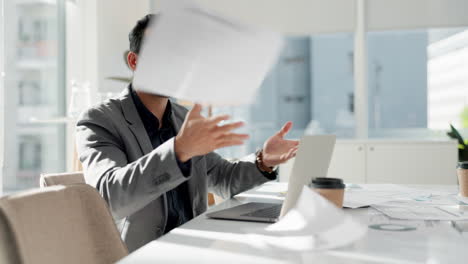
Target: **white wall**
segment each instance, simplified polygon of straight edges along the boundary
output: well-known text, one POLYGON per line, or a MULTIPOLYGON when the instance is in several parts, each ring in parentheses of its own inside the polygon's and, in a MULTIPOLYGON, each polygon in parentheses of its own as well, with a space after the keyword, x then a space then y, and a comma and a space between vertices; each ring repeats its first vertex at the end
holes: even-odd
POLYGON ((148 0, 135 0, 131 1, 125 0, 99 0, 97 7, 98 42, 99 66, 99 91, 107 91, 118 92, 122 89, 122 84, 104 79, 110 76, 114 76, 131 77, 131 72, 124 63, 123 52, 129 48, 128 34, 133 27, 140 18, 149 13, 150 8, 150 4, 148 0))
POLYGON ((287 1, 281 0, 196 0, 197 2, 222 13, 249 23, 271 28, 289 34, 300 35, 312 33, 337 32, 344 32, 353 31, 355 26, 355 1, 349 0, 289 0, 287 1))
MULTIPOLYGON (((137 0, 133 1, 123 0, 84 0, 73 3, 68 3, 67 8, 67 21, 68 25, 67 38, 68 51, 67 55, 68 79, 74 78, 81 82, 90 81, 92 91, 117 92, 123 89, 124 85, 118 82, 106 80, 107 77, 113 76, 130 77, 131 73, 126 66, 123 59, 123 52, 128 49, 128 34, 135 24, 137 20, 149 13, 150 8, 150 4, 149 0, 137 0)), ((96 98, 95 93, 92 98, 96 98)))
MULTIPOLYGON (((267 26, 286 33, 298 34, 346 32, 354 31, 356 23, 356 5, 359 0, 235 0, 194 0, 212 9, 251 23, 267 26)), ((468 1, 464 0, 365 0, 368 18, 366 23, 369 30, 386 30, 439 27, 452 27, 468 25, 468 17, 465 12, 468 8, 468 1)), ((157 2, 162 0, 153 0, 157 2)))
POLYGON ((468 26, 468 16, 465 14, 468 9, 468 1, 464 0, 367 0, 368 6, 368 29, 373 30, 411 29, 418 28, 451 27, 468 26))

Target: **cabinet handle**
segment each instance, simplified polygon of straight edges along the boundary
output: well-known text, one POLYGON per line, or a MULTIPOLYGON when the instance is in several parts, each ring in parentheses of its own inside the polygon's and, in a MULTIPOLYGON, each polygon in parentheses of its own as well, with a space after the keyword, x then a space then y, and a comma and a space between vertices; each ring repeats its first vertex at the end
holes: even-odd
POLYGON ((363 147, 361 145, 359 148, 358 146, 358 151, 362 151, 363 149, 363 147))
POLYGON ((370 151, 374 151, 374 147, 370 147, 369 149, 370 151))

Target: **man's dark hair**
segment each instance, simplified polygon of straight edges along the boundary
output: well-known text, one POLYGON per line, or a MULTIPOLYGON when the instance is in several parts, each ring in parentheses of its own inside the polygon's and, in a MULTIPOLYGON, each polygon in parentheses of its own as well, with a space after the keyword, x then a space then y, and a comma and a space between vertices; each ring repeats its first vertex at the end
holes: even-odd
POLYGON ((131 30, 129 34, 130 50, 131 51, 137 54, 140 52, 142 42, 145 31, 150 23, 152 23, 157 17, 157 15, 153 14, 149 14, 137 21, 137 22, 133 29, 131 30))

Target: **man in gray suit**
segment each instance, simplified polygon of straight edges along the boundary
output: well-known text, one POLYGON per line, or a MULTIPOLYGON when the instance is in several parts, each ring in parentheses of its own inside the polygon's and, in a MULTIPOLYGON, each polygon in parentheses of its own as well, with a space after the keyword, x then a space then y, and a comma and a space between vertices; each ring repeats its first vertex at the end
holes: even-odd
MULTIPOLYGON (((249 135, 234 133, 233 130, 242 126, 242 121, 219 126, 219 122, 230 119, 227 115, 206 118, 201 115, 201 106, 197 104, 189 111, 166 97, 137 91, 131 85, 117 98, 106 101, 84 112, 77 123, 76 142, 78 153, 84 169, 86 182, 96 188, 107 202, 123 238, 130 251, 134 250, 166 233, 207 210, 207 192, 211 191, 225 198, 229 197, 272 179, 276 178, 275 166, 294 157, 297 150, 298 142, 284 139, 285 134, 291 129, 292 123, 288 122, 281 130, 266 141, 262 150, 241 160, 235 161, 225 160, 213 151, 219 148, 243 144, 249 135)), ((135 71, 144 32, 155 15, 148 15, 139 21, 129 35, 130 45, 127 61, 130 68, 135 71)))

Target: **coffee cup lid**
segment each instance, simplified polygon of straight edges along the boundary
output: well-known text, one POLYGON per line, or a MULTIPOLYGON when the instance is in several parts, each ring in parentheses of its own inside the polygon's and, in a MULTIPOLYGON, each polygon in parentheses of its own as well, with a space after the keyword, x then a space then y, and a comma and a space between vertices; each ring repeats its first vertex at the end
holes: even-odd
POLYGON ((457 168, 464 169, 468 169, 468 161, 462 161, 464 162, 459 162, 457 168))
POLYGON ((345 188, 345 184, 344 184, 342 179, 336 178, 331 178, 319 177, 312 180, 312 185, 314 188, 321 189, 343 189, 345 188))

